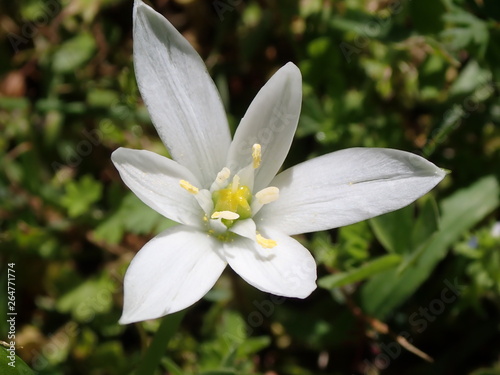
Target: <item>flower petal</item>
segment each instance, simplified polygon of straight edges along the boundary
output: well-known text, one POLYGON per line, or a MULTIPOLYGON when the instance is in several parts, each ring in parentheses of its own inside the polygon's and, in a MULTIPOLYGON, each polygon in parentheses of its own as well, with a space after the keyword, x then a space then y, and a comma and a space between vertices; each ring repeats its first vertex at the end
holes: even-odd
POLYGON ((267 229, 260 234, 275 241, 279 244, 271 249, 264 249, 253 240, 241 237, 233 242, 224 245, 224 253, 231 268, 241 276, 247 282, 260 290, 281 296, 301 298, 307 297, 316 287, 316 265, 314 259, 308 250, 294 239, 277 231, 267 229))
POLYGON ((120 323, 125 324, 159 317, 179 311, 195 303, 207 293, 215 283, 226 266, 226 262, 217 252, 217 241, 205 233, 183 226, 176 226, 161 233, 146 244, 138 253, 132 261, 126 273, 124 281, 124 308, 120 323))
POLYGON ((334 228, 354 223, 404 207, 426 193, 444 178, 445 172, 420 156, 406 152, 390 149, 362 148, 353 148, 332 153, 297 165, 279 174, 270 184, 280 189, 280 199, 263 207, 254 219, 258 226, 263 225, 276 228, 290 235, 334 228))
POLYGON ((260 167, 255 171, 255 189, 259 190, 267 186, 282 165, 290 148, 297 125, 300 113, 302 94, 301 74, 298 68, 292 63, 288 63, 274 74, 271 78, 262 88, 252 102, 237 129, 229 151, 227 164, 232 171, 240 170, 252 162, 252 147, 255 143, 262 145, 262 159, 260 167))
POLYGON ((235 223, 233 227, 229 229, 232 232, 239 235, 240 236, 245 237, 252 240, 255 240, 256 236, 256 226, 255 222, 251 219, 246 219, 244 220, 240 220, 235 223))
POLYGON ((208 188, 217 174, 223 166, 231 140, 225 112, 217 90, 200 57, 183 36, 161 15, 141 1, 136 0, 134 8, 134 65, 139 88, 160 137, 175 160, 189 169, 197 176, 204 187, 208 188))
POLYGON ((180 186, 180 180, 186 180, 195 185, 200 184, 188 169, 167 158, 146 150, 136 150, 124 148, 119 148, 113 152, 111 158, 122 179, 138 198, 165 217, 180 223, 193 226, 201 226, 204 213, 194 196, 180 186))

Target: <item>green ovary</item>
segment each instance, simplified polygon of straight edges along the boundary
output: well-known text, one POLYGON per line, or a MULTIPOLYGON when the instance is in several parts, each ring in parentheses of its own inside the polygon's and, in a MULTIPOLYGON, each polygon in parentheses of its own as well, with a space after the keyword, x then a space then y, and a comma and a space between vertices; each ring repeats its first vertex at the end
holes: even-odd
MULTIPOLYGON (((213 192, 212 198, 214 203, 214 212, 225 211, 230 211, 238 214, 239 216, 238 220, 250 218, 252 214, 250 204, 252 196, 250 189, 246 186, 239 186, 234 190, 231 184, 230 187, 213 192)), ((234 222, 234 220, 230 220, 222 219, 222 222, 229 228, 234 222)))

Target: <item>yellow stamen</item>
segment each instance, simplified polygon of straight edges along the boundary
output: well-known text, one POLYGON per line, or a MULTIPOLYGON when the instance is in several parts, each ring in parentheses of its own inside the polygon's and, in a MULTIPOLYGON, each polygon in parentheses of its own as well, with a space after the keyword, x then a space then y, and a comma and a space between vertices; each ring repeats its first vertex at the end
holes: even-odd
POLYGON ((260 166, 261 160, 261 145, 259 144, 254 144, 252 147, 252 154, 253 164, 253 168, 256 169, 260 166))
POLYGON ((256 236, 257 243, 262 247, 266 249, 273 248, 276 246, 277 246, 277 242, 271 239, 267 239, 257 233, 256 236))
POLYGON ((268 187, 261 190, 255 194, 255 196, 258 202, 263 205, 276 201, 279 197, 279 189, 276 187, 268 187))
POLYGON ((192 185, 187 181, 183 180, 180 180, 180 186, 186 190, 190 193, 195 195, 198 194, 199 190, 198 188, 192 185))
POLYGON ((212 219, 217 219, 219 218, 229 220, 235 220, 239 218, 241 216, 240 215, 234 212, 230 211, 215 211, 211 216, 212 219))

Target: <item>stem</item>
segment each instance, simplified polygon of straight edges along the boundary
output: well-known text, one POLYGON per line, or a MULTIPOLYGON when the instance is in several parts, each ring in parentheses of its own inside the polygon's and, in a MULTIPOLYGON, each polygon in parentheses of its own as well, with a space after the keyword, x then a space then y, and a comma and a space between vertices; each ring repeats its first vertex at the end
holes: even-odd
POLYGON ((434 363, 434 359, 430 356, 410 343, 407 339, 402 336, 395 333, 391 330, 387 324, 373 317, 367 315, 363 312, 359 306, 357 306, 351 296, 342 289, 341 290, 343 294, 346 299, 346 303, 353 315, 359 318, 367 323, 376 331, 381 334, 387 335, 391 337, 401 345, 405 349, 426 361, 430 363, 434 363))
POLYGON ((168 343, 176 331, 186 311, 181 311, 179 312, 165 316, 162 320, 161 324, 144 356, 139 365, 136 371, 136 375, 153 375, 159 364, 161 359, 164 354, 167 347, 168 343))

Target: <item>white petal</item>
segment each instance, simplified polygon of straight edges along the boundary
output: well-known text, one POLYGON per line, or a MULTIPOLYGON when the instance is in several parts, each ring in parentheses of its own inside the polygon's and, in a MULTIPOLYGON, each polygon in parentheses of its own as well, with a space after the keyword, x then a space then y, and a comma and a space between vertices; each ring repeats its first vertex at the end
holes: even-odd
POLYGON ((207 293, 215 283, 226 266, 224 259, 217 253, 218 241, 204 233, 184 226, 176 226, 161 233, 146 244, 138 253, 132 261, 126 273, 124 281, 124 308, 120 323, 125 324, 159 317, 179 311, 195 303, 207 293))
POLYGON ((113 152, 111 158, 125 184, 146 204, 167 218, 186 225, 201 226, 204 213, 194 196, 180 186, 180 180, 186 180, 195 185, 199 184, 196 178, 186 168, 167 158, 146 150, 136 150, 124 148, 119 148, 113 152))
POLYGON ((354 148, 336 152, 302 163, 287 170, 277 176, 270 184, 280 189, 280 199, 263 207, 254 219, 258 226, 263 225, 270 226, 290 235, 334 228, 354 223, 404 207, 429 191, 444 178, 445 172, 423 158, 411 153, 390 149, 354 148))
POLYGON ((134 65, 139 88, 159 135, 174 159, 189 169, 198 177, 204 188, 209 188, 215 177, 224 165, 231 138, 224 109, 217 90, 200 57, 187 41, 164 17, 142 2, 136 0, 134 10, 134 65))
POLYGON ((262 159, 260 167, 255 172, 255 189, 259 190, 267 186, 269 182, 277 173, 289 151, 297 125, 300 113, 302 94, 301 74, 298 68, 292 63, 288 63, 272 76, 255 97, 238 127, 229 151, 227 164, 231 170, 239 170, 252 162, 252 146, 259 143, 262 147, 262 159))
POLYGON ((264 249, 253 240, 241 237, 230 243, 224 244, 224 252, 227 261, 232 268, 236 272, 247 282, 260 290, 281 296, 303 298, 307 297, 316 287, 316 264, 309 251, 294 239, 277 231, 265 229, 261 235, 277 242, 277 246, 270 249, 264 249))
POLYGON ((235 223, 230 229, 230 231, 239 235, 240 236, 245 237, 254 241, 255 241, 256 231, 256 227, 255 222, 251 219, 247 219, 243 220, 240 220, 235 223))

